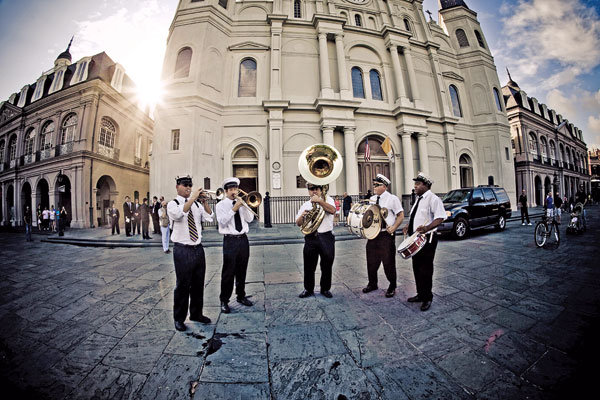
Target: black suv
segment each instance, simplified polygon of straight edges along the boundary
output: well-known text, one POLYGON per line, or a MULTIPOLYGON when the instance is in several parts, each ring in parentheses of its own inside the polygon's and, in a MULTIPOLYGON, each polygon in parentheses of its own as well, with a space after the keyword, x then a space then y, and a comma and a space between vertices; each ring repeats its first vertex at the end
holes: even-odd
POLYGON ((455 238, 462 239, 466 237, 470 230, 474 229, 478 229, 490 226, 495 226, 500 230, 505 229, 506 223, 506 219, 510 217, 512 213, 510 201, 505 189, 495 186, 480 185, 474 188, 466 188, 453 190, 447 193, 442 199, 446 210, 447 218, 438 228, 438 232, 446 232, 450 231, 455 238))

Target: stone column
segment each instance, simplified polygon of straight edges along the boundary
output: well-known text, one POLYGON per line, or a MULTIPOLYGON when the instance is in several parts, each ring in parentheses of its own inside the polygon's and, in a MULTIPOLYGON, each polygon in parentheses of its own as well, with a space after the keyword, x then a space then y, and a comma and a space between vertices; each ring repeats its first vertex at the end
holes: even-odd
POLYGON ((333 91, 331 88, 331 84, 329 70, 329 65, 327 45, 327 34, 322 32, 318 34, 319 46, 319 55, 320 77, 321 90, 320 97, 325 98, 333 98, 333 91))
POLYGON ((428 134, 425 132, 419 132, 417 135, 418 144, 419 158, 420 159, 419 163, 420 171, 424 172, 425 174, 429 175, 429 164, 428 155, 427 138, 428 134))
POLYGON ((37 209, 37 203, 36 205, 37 199, 37 191, 33 188, 32 187, 31 194, 31 206, 32 226, 37 226, 37 213, 36 215, 37 209))
POLYGON ((405 131, 401 132, 402 144, 403 156, 404 178, 404 194, 410 194, 413 188, 412 181, 414 177, 413 160, 413 155, 411 139, 411 133, 405 131))
POLYGON ((444 138, 446 150, 446 154, 448 169, 448 190, 460 187, 460 183, 459 176, 460 172, 457 163, 455 147, 455 134, 452 132, 445 132, 444 138))
POLYGON ((409 48, 404 46, 403 50, 408 72, 411 89, 412 97, 413 102, 415 103, 415 108, 417 105, 420 101, 420 97, 414 67, 412 60, 412 56, 409 48))
POLYGON ((355 148, 355 127, 344 127, 344 147, 345 157, 346 183, 346 192, 351 195, 359 194, 359 182, 358 169, 355 148))
POLYGON ((23 182, 19 186, 19 182, 15 177, 14 182, 14 217, 15 221, 14 222, 14 226, 23 226, 22 214, 23 216, 22 201, 21 193, 23 182))
POLYGON ((340 92, 340 99, 352 99, 352 94, 349 89, 345 56, 343 38, 343 33, 335 33, 335 39, 338 71, 340 92))
POLYGON ((395 101, 401 104, 403 99, 407 100, 402 75, 402 70, 400 64, 397 46, 392 44, 388 47, 390 51, 393 68, 394 73, 394 77, 396 92, 396 97, 395 101))
MULTIPOLYGON (((332 126, 323 126, 322 130, 323 132, 323 143, 329 146, 334 147, 334 127, 332 126)), ((336 182, 334 181, 329 184, 329 192, 328 190, 329 195, 337 195, 336 182)))
POLYGON ((267 182, 267 187, 269 187, 271 196, 283 196, 283 160, 282 154, 283 142, 282 138, 283 122, 283 112, 281 109, 271 110, 270 112, 270 116, 268 121, 269 127, 269 155, 268 178, 271 182, 267 182), (272 165, 276 163, 279 163, 279 168, 275 169, 272 165))
POLYGON ((8 225, 8 220, 7 213, 8 211, 6 193, 7 191, 5 183, 1 185, 2 197, 2 205, 1 203, 2 211, 2 225, 8 225))

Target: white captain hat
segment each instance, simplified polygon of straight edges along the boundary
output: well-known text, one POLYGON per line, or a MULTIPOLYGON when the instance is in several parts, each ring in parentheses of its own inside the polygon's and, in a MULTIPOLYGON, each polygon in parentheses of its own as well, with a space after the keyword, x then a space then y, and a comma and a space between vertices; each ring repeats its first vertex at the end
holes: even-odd
POLYGON ((380 183, 385 185, 386 187, 390 185, 391 181, 388 178, 381 174, 377 174, 373 181, 374 182, 380 183))
POLYGON ((240 181, 238 178, 234 177, 229 177, 224 180, 222 186, 225 191, 226 189, 227 191, 228 187, 235 186, 239 186, 240 182, 240 181))
POLYGON ((413 181, 419 181, 429 186, 430 187, 434 182, 428 175, 423 172, 419 172, 416 178, 413 178, 413 181))

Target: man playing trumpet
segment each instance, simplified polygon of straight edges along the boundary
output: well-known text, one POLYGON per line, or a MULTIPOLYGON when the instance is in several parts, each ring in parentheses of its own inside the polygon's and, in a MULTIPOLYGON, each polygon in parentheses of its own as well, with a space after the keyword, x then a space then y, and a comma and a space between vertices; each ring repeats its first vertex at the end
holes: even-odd
POLYGON ((245 287, 245 282, 249 256, 249 244, 247 236, 249 229, 248 223, 254 219, 254 214, 244 205, 244 201, 238 196, 239 178, 232 177, 224 180, 223 185, 225 198, 216 205, 217 220, 219 225, 219 231, 223 236, 223 262, 220 299, 222 313, 230 313, 229 301, 232 293, 235 280, 237 302, 246 306, 254 305, 246 296, 245 287))
POLYGON ((298 297, 304 298, 314 294, 315 279, 314 277, 318 260, 320 256, 321 273, 320 288, 321 294, 328 298, 332 297, 331 291, 332 267, 335 256, 335 238, 332 231, 334 216, 336 211, 334 199, 328 196, 323 200, 323 186, 307 183, 310 200, 304 203, 299 210, 296 216, 296 225, 301 226, 304 224, 306 216, 313 207, 313 203, 320 205, 326 213, 316 232, 305 235, 305 242, 303 251, 304 271, 304 289, 298 297))

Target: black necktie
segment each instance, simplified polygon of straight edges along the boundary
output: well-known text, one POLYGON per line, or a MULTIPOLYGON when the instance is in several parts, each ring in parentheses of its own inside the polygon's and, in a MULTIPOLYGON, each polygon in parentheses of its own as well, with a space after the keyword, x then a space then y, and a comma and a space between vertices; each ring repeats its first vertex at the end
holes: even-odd
POLYGON ((408 231, 409 235, 412 235, 414 232, 414 222, 415 216, 417 212, 419 204, 422 198, 422 196, 419 196, 418 200, 411 214, 409 222, 408 231))
POLYGON ((376 203, 376 205, 379 205, 380 197, 381 196, 377 196, 376 203))
MULTIPOLYGON (((237 213, 236 211, 234 217, 235 223, 235 227, 238 232, 241 232, 242 230, 242 224, 240 215, 238 209, 237 213)), ((235 205, 236 201, 234 199, 233 204, 234 205, 235 205)))

